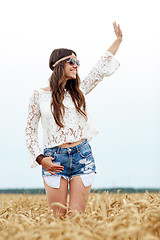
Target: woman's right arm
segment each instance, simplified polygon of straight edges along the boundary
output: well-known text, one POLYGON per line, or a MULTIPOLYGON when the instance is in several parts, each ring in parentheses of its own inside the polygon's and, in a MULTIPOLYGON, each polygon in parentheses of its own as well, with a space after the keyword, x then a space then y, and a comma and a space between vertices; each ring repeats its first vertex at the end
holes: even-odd
POLYGON ((60 172, 64 170, 64 167, 60 165, 53 164, 52 162, 53 158, 51 157, 45 157, 42 152, 39 146, 38 137, 38 126, 41 115, 39 104, 39 95, 38 91, 34 90, 34 91, 30 98, 29 103, 28 110, 27 123, 25 129, 25 136, 26 144, 28 149, 30 160, 31 166, 32 168, 38 166, 38 164, 42 165, 45 169, 51 173, 51 174, 56 175, 54 172, 60 172))
POLYGON ((39 101, 39 94, 35 89, 31 96, 29 102, 28 110, 27 123, 25 129, 25 137, 26 143, 28 150, 31 166, 31 167, 35 167, 39 164, 36 162, 36 158, 40 155, 43 155, 42 151, 39 146, 38 137, 38 126, 41 114, 40 112, 39 101))

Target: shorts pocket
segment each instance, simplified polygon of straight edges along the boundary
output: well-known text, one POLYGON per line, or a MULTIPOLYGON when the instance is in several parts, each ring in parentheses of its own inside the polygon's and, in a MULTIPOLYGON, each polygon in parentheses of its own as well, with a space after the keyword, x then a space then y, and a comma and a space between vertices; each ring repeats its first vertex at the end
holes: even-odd
POLYGON ((86 158, 92 155, 92 151, 90 146, 91 145, 87 144, 79 150, 79 153, 82 158, 86 158))
POLYGON ((87 187, 93 184, 94 179, 95 177, 95 173, 93 172, 89 174, 81 174, 80 176, 85 187, 87 187))
POLYGON ((43 167, 42 168, 42 176, 51 176, 54 175, 49 172, 43 167))
POLYGON ((61 176, 59 176, 51 175, 53 176, 49 175, 51 176, 44 176, 44 179, 47 185, 53 188, 59 188, 60 186, 60 182, 61 176))
POLYGON ((47 157, 53 157, 53 161, 55 159, 56 151, 49 148, 45 148, 47 149, 44 149, 44 156, 47 157))
MULTIPOLYGON (((51 148, 45 148, 43 152, 45 157, 52 157, 53 158, 52 161, 54 164, 56 156, 56 151, 51 148)), ((42 165, 42 176, 53 176, 53 174, 49 173, 42 165)))

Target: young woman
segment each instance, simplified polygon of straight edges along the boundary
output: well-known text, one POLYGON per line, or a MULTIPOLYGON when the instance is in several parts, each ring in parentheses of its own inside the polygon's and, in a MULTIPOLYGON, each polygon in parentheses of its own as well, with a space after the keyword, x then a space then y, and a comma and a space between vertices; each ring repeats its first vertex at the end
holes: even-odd
POLYGON ((53 72, 49 80, 49 84, 46 88, 34 90, 30 98, 28 110, 27 123, 25 130, 25 137, 31 163, 31 167, 42 166, 42 175, 46 192, 48 204, 53 211, 54 215, 60 214, 65 215, 68 209, 52 203, 60 203, 67 207, 67 203, 68 183, 70 192, 69 205, 70 214, 72 214, 72 210, 76 210, 80 212, 84 212, 96 171, 95 163, 91 147, 89 142, 98 132, 88 111, 88 107, 85 100, 85 96, 105 77, 114 73, 120 65, 118 61, 114 56, 118 49, 122 40, 122 32, 119 25, 114 22, 113 26, 117 38, 108 50, 102 56, 85 79, 81 81, 78 74, 79 61, 75 52, 72 50, 62 48, 53 50, 49 60, 49 66, 53 72), (43 129, 43 153, 38 142, 38 125, 40 117, 43 129))

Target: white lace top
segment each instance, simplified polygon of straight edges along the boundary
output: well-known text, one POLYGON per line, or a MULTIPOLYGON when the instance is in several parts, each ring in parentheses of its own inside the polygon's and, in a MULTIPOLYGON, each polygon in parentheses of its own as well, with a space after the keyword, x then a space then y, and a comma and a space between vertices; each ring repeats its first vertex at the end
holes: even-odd
MULTIPOLYGON (((25 129, 25 137, 29 155, 31 167, 35 167, 39 164, 35 161, 37 156, 44 153, 39 146, 38 137, 38 124, 41 117, 41 121, 43 130, 43 148, 49 148, 69 142, 75 142, 87 137, 89 142, 98 132, 92 119, 87 106, 86 105, 87 120, 79 113, 77 111, 70 95, 66 90, 65 95, 63 102, 65 108, 65 112, 63 120, 64 127, 59 130, 59 126, 55 122, 54 118, 51 112, 50 106, 52 98, 51 91, 47 91, 40 89, 38 89, 33 91, 29 101, 28 111, 27 122, 25 129)), ((120 65, 119 61, 109 52, 107 50, 101 57, 98 62, 94 65, 92 69, 85 79, 81 81, 80 88, 84 95, 88 94, 104 77, 109 76, 115 72, 120 65)))

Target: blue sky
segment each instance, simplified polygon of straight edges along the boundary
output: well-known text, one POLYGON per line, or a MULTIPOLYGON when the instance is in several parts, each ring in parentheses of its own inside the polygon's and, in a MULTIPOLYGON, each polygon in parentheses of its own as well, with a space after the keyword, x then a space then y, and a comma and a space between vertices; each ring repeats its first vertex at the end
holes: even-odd
MULTIPOLYGON (((105 79, 88 95, 86 99, 99 132, 97 136, 90 142, 97 166, 97 174, 93 187, 160 187, 159 163, 160 153, 159 147, 160 137, 160 129, 159 125, 160 119, 160 69, 159 64, 160 52, 159 41, 160 43, 159 22, 158 1, 107 1, 82 1, 75 3, 75 1, 24 1, 4 1, 1 8, 0 20, 4 23, 1 29, 0 62, 1 69, 0 74, 1 92, 0 96, 1 118, 1 132, 0 143, 1 149, 0 188, 14 188, 43 187, 41 175, 41 166, 31 170, 24 138, 24 130, 26 122, 28 104, 30 95, 35 88, 48 86, 48 79, 51 73, 48 66, 49 56, 53 49, 60 47, 66 47, 75 50, 81 63, 79 74, 81 78, 85 77, 99 58, 110 46, 116 38, 114 34, 112 23, 115 21, 120 24, 123 34, 123 41, 115 56, 120 62, 120 68, 111 76, 105 79)), ((42 129, 39 125, 39 141, 42 148, 42 129)))

